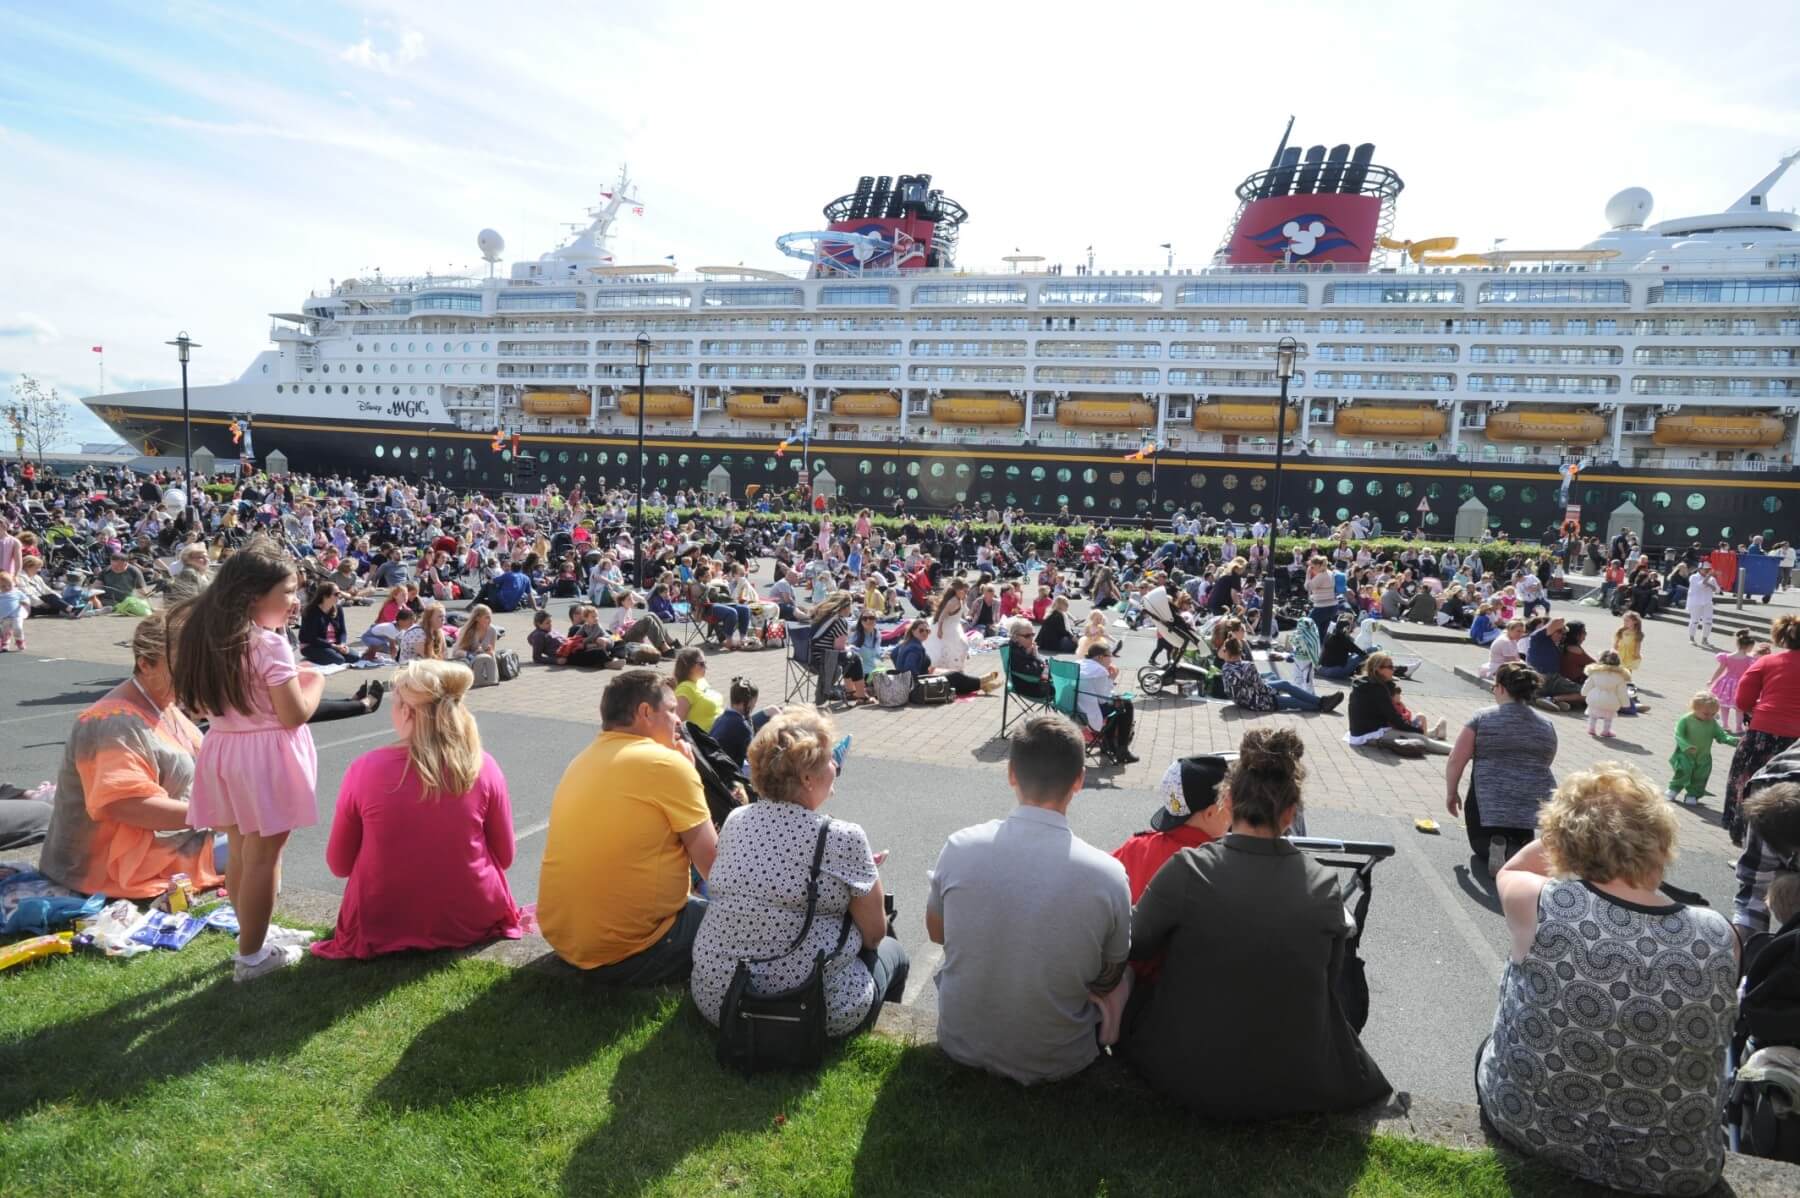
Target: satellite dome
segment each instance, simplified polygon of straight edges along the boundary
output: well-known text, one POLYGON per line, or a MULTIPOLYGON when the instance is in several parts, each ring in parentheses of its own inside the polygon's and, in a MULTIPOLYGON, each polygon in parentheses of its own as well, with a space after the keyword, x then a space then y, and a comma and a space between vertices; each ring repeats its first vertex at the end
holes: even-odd
POLYGON ((1630 187, 1618 193, 1607 202, 1605 216, 1610 228, 1639 229, 1645 224, 1653 204, 1653 197, 1649 191, 1641 187, 1630 187))
POLYGON ((491 261, 496 260, 504 249, 504 240, 498 232, 491 229, 484 229, 478 234, 477 243, 484 259, 491 261))

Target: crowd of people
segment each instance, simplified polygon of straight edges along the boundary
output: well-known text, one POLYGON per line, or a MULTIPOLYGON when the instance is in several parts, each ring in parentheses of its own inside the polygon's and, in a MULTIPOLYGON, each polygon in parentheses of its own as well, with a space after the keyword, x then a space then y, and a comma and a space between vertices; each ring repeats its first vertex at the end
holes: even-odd
MULTIPOLYGON (((944 954, 936 975, 939 1044, 952 1059, 1026 1083, 1061 1081, 1115 1055, 1175 1104, 1232 1120, 1351 1109, 1390 1091, 1339 991, 1352 935, 1337 877, 1287 839, 1304 822, 1305 751, 1289 727, 1255 724, 1232 755, 1176 760, 1164 776, 1149 830, 1106 852, 1075 837, 1067 821, 1093 754, 1132 763, 1133 701, 1119 684, 1120 625, 1152 630, 1158 657, 1193 666, 1239 708, 1330 713, 1346 696, 1315 691, 1315 678, 1348 679, 1350 745, 1445 756, 1446 804, 1491 874, 1512 942, 1492 1031, 1475 1060, 1475 1097, 1501 1137, 1582 1177, 1648 1193, 1700 1193, 1718 1178, 1724 1054, 1751 945, 1800 917, 1800 618, 1718 656, 1715 678, 1678 723, 1667 788, 1616 764, 1556 777, 1557 729, 1541 709, 1581 705, 1598 740, 1636 700, 1630 673, 1643 664, 1643 613, 1631 610, 1612 646, 1590 657, 1583 625, 1551 614, 1557 563, 1521 557, 1495 571, 1477 554, 1373 553, 1347 531, 1271 565, 1254 528, 1216 554, 1191 536, 1152 544, 1065 528, 1047 545, 958 525, 879 529, 866 510, 805 524, 749 511, 686 519, 677 495, 637 544, 620 494, 545 493, 524 511, 420 483, 255 479, 151 523, 108 510, 156 508, 149 492, 73 504, 107 556, 99 584, 19 590, 0 568, 0 637, 22 636, 21 612, 68 617, 160 593, 167 602, 135 625, 132 674, 74 723, 39 868, 74 891, 151 899, 178 873, 231 894, 239 926, 232 976, 245 983, 314 956, 356 958, 521 937, 532 920, 570 973, 610 985, 686 984, 701 1015, 725 1034, 743 995, 821 986, 825 1036, 855 1035, 905 993, 910 965, 869 835, 826 811, 848 747, 826 708, 876 700, 882 677, 906 676, 906 698, 1013 693, 1054 705, 1058 656, 1074 656, 1073 703, 1016 725, 1007 758, 1014 811, 950 835, 931 873, 922 925, 944 954), (535 913, 520 909, 506 881, 516 844, 508 786, 464 700, 508 672, 494 613, 529 610, 529 659, 545 669, 614 666, 599 701, 600 733, 570 761, 552 798, 535 913), (353 761, 338 784, 325 865, 347 883, 334 930, 324 940, 271 922, 289 836, 317 822, 321 783, 310 723, 375 711, 386 699, 395 739, 353 761), (1396 657, 1373 642, 1375 620, 1464 618, 1489 649, 1493 701, 1459 729, 1408 706, 1396 657), (1667 898, 1661 887, 1677 843, 1672 801, 1707 798, 1712 744, 1731 746, 1725 821, 1744 848, 1732 917, 1667 898), (746 679, 710 679, 711 660, 801 637, 814 703, 770 708, 746 679), (332 701, 320 670, 381 658, 399 666, 390 682, 332 701), (165 580, 136 562, 134 534, 178 559, 165 580), (1283 583, 1290 636, 1269 641, 1271 581, 1283 583), (376 606, 368 632, 351 642, 344 608, 376 606), (751 578, 758 558, 775 562, 766 594, 751 578), (1073 625, 1070 601, 1088 601, 1099 618, 1073 625), (1004 669, 971 665, 1003 644, 1004 669), (549 606, 570 602, 566 636, 549 606)), ((0 531, 0 565, 35 578, 45 560, 11 529, 33 513, 15 504, 0 531)))

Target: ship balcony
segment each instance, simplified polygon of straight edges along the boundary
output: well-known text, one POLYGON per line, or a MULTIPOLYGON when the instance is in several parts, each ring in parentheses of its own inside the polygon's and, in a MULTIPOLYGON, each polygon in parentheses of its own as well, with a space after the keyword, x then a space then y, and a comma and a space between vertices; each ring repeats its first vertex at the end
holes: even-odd
POLYGON ((1449 393, 1456 389, 1454 377, 1447 375, 1405 375, 1401 376, 1350 372, 1316 371, 1313 377, 1314 391, 1332 388, 1352 390, 1359 394, 1380 393, 1449 393))
POLYGON ((585 365, 546 365, 502 362, 497 365, 497 376, 506 378, 549 379, 588 378, 589 368, 585 365))
POLYGON ((1621 388, 1617 377, 1590 377, 1574 379, 1521 379, 1472 375, 1465 380, 1465 390, 1471 393, 1513 395, 1583 396, 1617 394, 1621 388))
POLYGON ((1800 393, 1800 386, 1790 380, 1761 380, 1754 382, 1742 380, 1674 379, 1654 379, 1638 378, 1632 380, 1631 389, 1632 394, 1672 400, 1708 400, 1720 398, 1753 400, 1758 399, 1788 399, 1800 393))

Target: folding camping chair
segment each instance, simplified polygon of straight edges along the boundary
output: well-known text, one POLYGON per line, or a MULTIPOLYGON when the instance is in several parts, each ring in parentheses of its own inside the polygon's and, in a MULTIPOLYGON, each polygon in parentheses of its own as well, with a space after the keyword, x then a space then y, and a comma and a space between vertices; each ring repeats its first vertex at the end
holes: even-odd
POLYGON ((1052 691, 1052 706, 1072 719, 1082 731, 1086 758, 1098 761, 1104 753, 1102 735, 1093 731, 1079 709, 1080 685, 1080 663, 1073 660, 1051 658, 1048 662, 1051 671, 1052 691))
POLYGON ((1050 699, 1024 694, 1015 689, 1010 662, 1011 644, 1002 644, 999 649, 1003 683, 1002 721, 999 737, 1007 738, 1011 726, 1037 712, 1054 710, 1054 690, 1050 699))
POLYGON ((809 702, 815 692, 817 676, 812 664, 813 629, 808 623, 786 622, 784 626, 789 649, 786 661, 784 702, 809 702))

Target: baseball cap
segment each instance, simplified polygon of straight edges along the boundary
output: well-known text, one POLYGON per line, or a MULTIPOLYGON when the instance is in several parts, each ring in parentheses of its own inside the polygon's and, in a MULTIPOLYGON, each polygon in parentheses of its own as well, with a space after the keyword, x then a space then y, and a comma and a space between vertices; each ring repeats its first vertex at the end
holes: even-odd
POLYGON ((1165 773, 1158 788, 1161 803, 1150 819, 1151 827, 1158 832, 1170 832, 1180 826, 1191 816, 1212 806, 1236 753, 1229 753, 1184 757, 1173 762, 1165 773))

